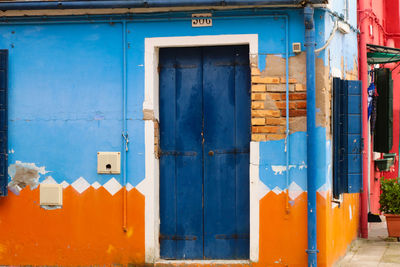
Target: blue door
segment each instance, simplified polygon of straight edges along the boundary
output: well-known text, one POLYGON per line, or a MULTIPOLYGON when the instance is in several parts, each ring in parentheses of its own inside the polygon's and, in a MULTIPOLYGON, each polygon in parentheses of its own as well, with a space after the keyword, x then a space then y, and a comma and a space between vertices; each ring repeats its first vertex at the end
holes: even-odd
POLYGON ((160 49, 159 63, 160 79, 160 238, 161 257, 167 259, 247 259, 249 255, 249 163, 250 123, 250 74, 248 46, 222 46, 218 47, 166 48, 160 49))

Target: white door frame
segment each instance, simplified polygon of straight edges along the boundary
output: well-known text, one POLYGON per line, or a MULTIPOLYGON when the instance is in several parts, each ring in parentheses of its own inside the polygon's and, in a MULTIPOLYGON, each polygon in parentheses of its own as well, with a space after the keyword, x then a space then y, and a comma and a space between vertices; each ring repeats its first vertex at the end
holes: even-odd
MULTIPOLYGON (((250 57, 258 57, 258 34, 239 34, 237 35, 219 35, 197 36, 167 37, 145 38, 145 99, 143 105, 143 110, 153 112, 155 121, 159 119, 159 89, 158 60, 159 48, 166 47, 184 47, 230 45, 241 45, 245 44, 249 45, 250 57)), ((138 189, 145 195, 145 259, 146 263, 152 263, 157 261, 160 257, 159 233, 160 229, 159 196, 159 160, 155 157, 154 144, 154 120, 145 120, 145 179, 138 185, 138 189)), ((259 200, 257 192, 259 179, 258 174, 259 154, 258 147, 258 143, 251 142, 250 151, 250 248, 250 260, 254 262, 258 262, 259 228, 259 200)))

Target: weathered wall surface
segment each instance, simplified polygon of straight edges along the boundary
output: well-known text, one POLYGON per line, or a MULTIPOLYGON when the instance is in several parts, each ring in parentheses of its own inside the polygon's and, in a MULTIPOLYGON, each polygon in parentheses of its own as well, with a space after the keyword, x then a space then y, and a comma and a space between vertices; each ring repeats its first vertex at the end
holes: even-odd
MULTIPOLYGON (((306 104, 305 55, 289 53, 289 114, 290 118, 289 155, 290 163, 287 171, 285 159, 285 59, 285 20, 263 11, 264 16, 252 16, 252 11, 236 12, 221 11, 213 22, 213 27, 190 28, 190 14, 183 13, 166 15, 158 21, 143 18, 127 22, 126 59, 127 81, 127 124, 129 136, 129 150, 127 154, 126 185, 121 175, 98 175, 96 171, 96 151, 124 151, 125 144, 121 135, 123 124, 123 43, 121 23, 81 23, 14 25, 10 23, 0 26, 0 48, 10 50, 9 139, 9 154, 10 194, 0 201, 0 263, 13 265, 28 264, 77 265, 123 263, 145 263, 145 204, 142 186, 145 182, 145 153, 144 120, 157 121, 152 110, 143 110, 145 86, 144 75, 144 38, 155 37, 258 33, 258 55, 250 55, 252 66, 252 140, 260 144, 259 178, 261 182, 258 189, 260 202, 259 262, 253 264, 261 266, 287 263, 306 266, 306 175, 307 171, 306 148, 306 104), (39 206, 38 187, 41 183, 58 183, 64 186, 64 202, 61 209, 45 210, 39 206), (127 232, 122 231, 124 189, 128 195, 127 232), (286 182, 286 171, 291 179, 286 182), (232 15, 244 15, 238 19, 232 15)), ((319 148, 325 159, 325 178, 318 182, 318 243, 321 266, 328 266, 343 252, 356 233, 358 203, 356 195, 346 196, 340 208, 331 203, 331 178, 330 83, 332 64, 324 52, 317 59, 317 85, 318 129, 325 138, 319 148), (344 237, 336 234, 351 224, 344 237)), ((289 42, 303 42, 304 32, 302 10, 274 11, 289 15, 289 42)), ((317 11, 316 20, 318 47, 325 41, 327 19, 323 12, 317 11)), ((349 70, 353 70, 353 62, 344 64, 349 70)), ((341 54, 340 49, 332 49, 332 53, 341 54)), ((156 134, 155 149, 159 141, 156 134)))

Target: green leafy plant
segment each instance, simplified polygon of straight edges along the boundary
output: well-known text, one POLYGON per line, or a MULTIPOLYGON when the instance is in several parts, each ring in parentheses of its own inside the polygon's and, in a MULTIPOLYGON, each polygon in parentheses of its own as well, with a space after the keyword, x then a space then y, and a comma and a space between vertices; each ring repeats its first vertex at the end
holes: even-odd
POLYGON ((381 193, 379 202, 380 204, 380 209, 383 213, 390 214, 400 214, 400 189, 399 178, 393 179, 385 179, 383 176, 381 179, 381 193))

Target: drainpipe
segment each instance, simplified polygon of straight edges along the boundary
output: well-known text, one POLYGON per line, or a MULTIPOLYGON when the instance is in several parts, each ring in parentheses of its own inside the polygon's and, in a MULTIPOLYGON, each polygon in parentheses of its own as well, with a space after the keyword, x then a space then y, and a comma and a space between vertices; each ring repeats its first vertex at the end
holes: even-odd
POLYGON ((308 255, 308 267, 317 267, 317 241, 316 237, 317 233, 316 202, 316 181, 319 173, 318 168, 320 159, 318 153, 318 137, 316 125, 316 99, 315 76, 315 48, 316 44, 315 39, 315 31, 313 15, 314 15, 314 8, 308 4, 304 8, 305 40, 304 46, 306 47, 306 66, 307 88, 307 166, 307 211, 308 247, 307 251, 308 255))
POLYGON ((122 27, 123 57, 123 130, 122 134, 123 140, 123 154, 122 152, 123 158, 122 168, 123 174, 123 224, 122 228, 125 233, 127 230, 127 190, 126 185, 127 187, 127 163, 128 141, 129 143, 127 128, 127 74, 126 49, 127 49, 126 45, 127 33, 126 23, 124 20, 122 23, 122 27))
POLYGON ((368 22, 369 20, 361 18, 361 16, 365 10, 365 2, 367 2, 363 0, 358 1, 359 8, 358 17, 360 30, 361 32, 359 36, 359 75, 361 79, 362 83, 362 141, 363 147, 362 156, 363 154, 362 163, 362 167, 363 171, 362 175, 363 183, 363 190, 360 195, 360 233, 362 238, 368 238, 368 220, 367 216, 368 212, 368 166, 368 153, 371 153, 368 149, 368 105, 367 101, 368 95, 367 96, 368 78, 367 49, 366 48, 368 34, 369 34, 368 22))
POLYGON ((289 32, 288 26, 289 22, 289 19, 286 15, 285 18, 285 43, 286 49, 285 47, 286 75, 286 134, 285 141, 286 163, 286 214, 290 213, 290 207, 289 203, 290 199, 289 195, 290 177, 290 138, 289 133, 290 135, 289 122, 289 87, 289 32))

